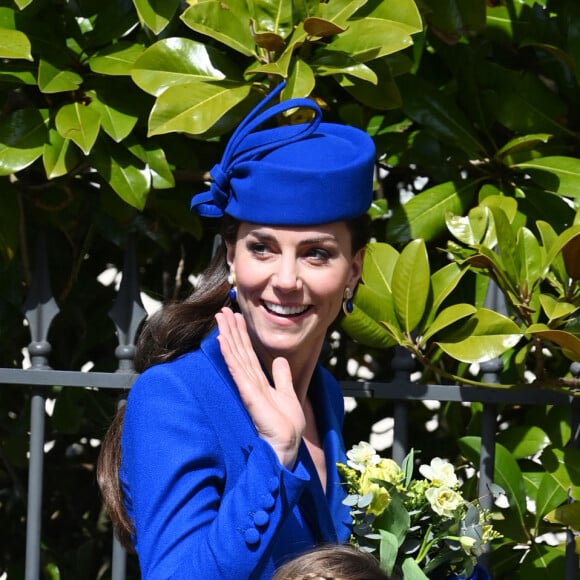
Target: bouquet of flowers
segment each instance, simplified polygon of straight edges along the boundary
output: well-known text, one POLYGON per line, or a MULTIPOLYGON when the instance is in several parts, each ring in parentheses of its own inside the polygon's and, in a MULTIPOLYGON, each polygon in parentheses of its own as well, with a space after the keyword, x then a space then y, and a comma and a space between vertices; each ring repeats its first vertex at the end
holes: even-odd
POLYGON ((452 464, 440 458, 434 458, 429 465, 421 465, 418 470, 424 479, 413 479, 414 451, 410 453, 400 466, 391 459, 381 458, 370 444, 363 441, 347 452, 347 465, 339 463, 338 467, 349 494, 343 502, 350 506, 353 519, 352 543, 364 551, 374 552, 380 559, 381 566, 391 577, 413 580, 456 578, 490 578, 475 564, 486 543, 502 536, 488 523, 489 515, 478 504, 466 501, 459 489, 459 481, 452 464))

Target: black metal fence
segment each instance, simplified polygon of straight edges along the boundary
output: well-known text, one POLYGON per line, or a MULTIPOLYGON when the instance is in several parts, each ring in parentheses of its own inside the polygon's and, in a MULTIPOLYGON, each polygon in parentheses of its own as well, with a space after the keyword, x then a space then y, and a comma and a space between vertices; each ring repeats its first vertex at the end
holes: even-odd
MULTIPOLYGON (((40 243, 37 256, 37 264, 29 296, 25 304, 25 315, 30 329, 31 341, 29 345, 30 369, 0 368, 0 385, 19 385, 30 390, 30 424, 29 469, 26 526, 26 563, 25 580, 39 580, 41 572, 41 545, 46 402, 47 395, 53 386, 129 390, 136 376, 133 370, 134 340, 138 329, 146 314, 140 298, 134 247, 130 245, 127 249, 122 281, 110 314, 116 326, 118 343, 115 353, 118 360, 118 370, 111 373, 54 370, 49 367, 48 362, 51 346, 47 339, 51 322, 59 311, 51 292, 44 245, 40 243)), ((483 404, 482 439, 480 462, 479 494, 482 499, 482 507, 491 507, 492 497, 486 492, 493 480, 497 411, 498 405, 566 405, 572 408, 571 418, 572 446, 580 447, 580 406, 576 398, 555 391, 520 389, 494 389, 471 386, 418 384, 410 379, 414 365, 405 351, 397 350, 391 366, 394 371, 394 379, 389 383, 344 381, 342 385, 345 396, 360 398, 374 397, 393 400, 394 433, 392 458, 400 463, 408 451, 409 425, 409 406, 415 401, 434 401, 479 402, 483 404)), ((126 554, 117 541, 112 538, 112 580, 124 580, 126 575, 126 554)), ((578 557, 575 551, 575 535, 570 531, 568 535, 566 557, 566 580, 575 580, 578 574, 578 557)), ((488 383, 497 382, 501 361, 491 361, 483 365, 484 381, 488 383)), ((571 371, 580 377, 580 364, 574 363, 571 371)))

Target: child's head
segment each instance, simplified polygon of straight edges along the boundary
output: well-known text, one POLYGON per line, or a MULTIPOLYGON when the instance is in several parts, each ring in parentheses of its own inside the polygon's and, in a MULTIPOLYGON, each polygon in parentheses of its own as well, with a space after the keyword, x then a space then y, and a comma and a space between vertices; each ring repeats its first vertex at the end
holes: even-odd
POLYGON ((271 580, 389 580, 388 576, 380 567, 377 559, 370 554, 362 552, 350 545, 330 545, 320 547, 296 557, 279 568, 271 580))

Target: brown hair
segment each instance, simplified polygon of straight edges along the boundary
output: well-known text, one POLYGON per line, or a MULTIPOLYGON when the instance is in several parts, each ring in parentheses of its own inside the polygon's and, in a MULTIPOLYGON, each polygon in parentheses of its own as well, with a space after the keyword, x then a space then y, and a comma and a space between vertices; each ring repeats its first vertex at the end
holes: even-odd
MULTIPOLYGON (((153 365, 173 360, 186 353, 197 349, 203 339, 215 325, 215 315, 222 307, 230 304, 229 293, 230 285, 227 280, 229 271, 227 264, 225 244, 222 243, 192 294, 183 301, 167 303, 146 321, 136 344, 135 369, 140 372, 153 365)), ((97 480, 105 507, 112 521, 115 533, 124 547, 129 550, 133 549, 131 537, 134 533, 133 524, 126 514, 119 477, 121 461, 121 439, 124 417, 124 405, 117 412, 102 442, 97 467, 97 480)), ((346 222, 352 237, 351 247, 353 255, 367 244, 370 218, 365 214, 356 219, 346 222)), ((222 236, 224 241, 235 243, 239 224, 236 220, 227 216, 223 219, 222 236)))
POLYGON ((273 575, 272 580, 388 580, 389 576, 381 569, 378 561, 373 555, 363 552, 348 544, 337 545, 326 545, 307 552, 282 565, 273 575))

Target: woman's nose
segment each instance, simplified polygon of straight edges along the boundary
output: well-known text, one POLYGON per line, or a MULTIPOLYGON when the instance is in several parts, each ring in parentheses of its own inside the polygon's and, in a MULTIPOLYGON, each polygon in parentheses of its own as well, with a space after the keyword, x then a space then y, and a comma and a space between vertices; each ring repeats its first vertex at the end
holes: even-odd
POLYGON ((273 275, 272 280, 273 286, 283 291, 293 291, 301 288, 302 284, 297 265, 295 260, 291 259, 283 259, 279 261, 278 266, 273 275))

